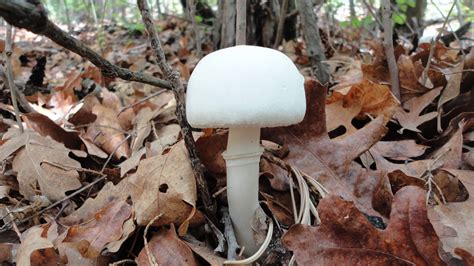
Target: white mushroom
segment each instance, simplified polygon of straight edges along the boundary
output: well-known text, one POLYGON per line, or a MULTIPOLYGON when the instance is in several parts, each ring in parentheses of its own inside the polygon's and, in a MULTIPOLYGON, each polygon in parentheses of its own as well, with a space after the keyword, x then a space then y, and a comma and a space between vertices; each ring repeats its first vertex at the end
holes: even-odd
POLYGON ((241 45, 216 51, 204 57, 195 68, 188 83, 186 101, 187 108, 186 114, 190 125, 197 128, 229 128, 229 132, 227 150, 222 154, 226 161, 227 175, 227 194, 230 214, 238 242, 241 246, 245 246, 246 254, 251 254, 259 248, 255 243, 251 223, 256 210, 259 206, 258 195, 259 162, 263 149, 260 145, 260 128, 265 127, 287 126, 302 121, 306 108, 304 85, 304 79, 290 59, 279 51, 262 47, 241 45))

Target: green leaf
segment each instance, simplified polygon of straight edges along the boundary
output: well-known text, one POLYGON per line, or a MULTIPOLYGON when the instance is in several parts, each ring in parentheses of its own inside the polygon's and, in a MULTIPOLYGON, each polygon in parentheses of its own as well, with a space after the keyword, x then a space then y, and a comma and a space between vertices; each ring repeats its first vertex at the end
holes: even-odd
POLYGON ((343 21, 338 24, 343 28, 344 28, 348 27, 350 22, 348 21, 343 21))
POLYGON ((197 15, 195 17, 195 21, 198 23, 202 23, 203 19, 201 16, 197 15))
POLYGON ((405 14, 397 13, 393 13, 392 19, 395 23, 400 25, 404 24, 406 20, 406 16, 405 14))
POLYGON ((362 25, 369 25, 373 23, 374 22, 374 18, 370 15, 366 16, 366 17, 362 19, 362 25))
POLYGON ((397 5, 404 5, 405 4, 407 0, 396 0, 397 5))
POLYGON ((406 5, 400 5, 399 7, 401 11, 406 12, 408 8, 408 6, 406 5))
POLYGON ((360 28, 362 24, 360 20, 356 17, 352 19, 351 20, 351 25, 355 28, 360 28))
POLYGON ((415 0, 407 0, 408 7, 409 6, 414 8, 415 6, 416 8, 416 4, 415 0))

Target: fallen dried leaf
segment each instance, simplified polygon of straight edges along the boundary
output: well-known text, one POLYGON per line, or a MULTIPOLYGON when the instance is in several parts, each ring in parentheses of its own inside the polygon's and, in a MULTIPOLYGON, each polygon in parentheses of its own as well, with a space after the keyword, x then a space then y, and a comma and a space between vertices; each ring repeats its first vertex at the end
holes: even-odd
POLYGON ((403 104, 404 109, 400 108, 395 112, 394 116, 398 121, 402 127, 400 130, 402 133, 405 129, 417 132, 421 132, 417 127, 422 124, 434 118, 438 115, 438 112, 432 112, 420 115, 424 108, 428 106, 439 94, 441 92, 442 86, 431 90, 419 97, 412 98, 403 104), (403 110, 407 109, 408 111, 403 110))
POLYGON ((356 207, 352 202, 345 201, 336 196, 330 196, 321 200, 318 207, 318 211, 321 218, 321 225, 317 227, 298 225, 293 226, 284 236, 282 241, 295 254, 297 263, 303 265, 337 265, 346 264, 377 265, 391 264, 398 265, 445 265, 438 254, 439 240, 428 218, 425 203, 425 191, 416 187, 405 187, 395 195, 390 216, 390 221, 386 230, 377 230, 356 207))
POLYGON ((57 265, 59 262, 59 257, 54 248, 53 241, 43 236, 43 235, 48 229, 50 225, 44 225, 40 226, 36 226, 29 229, 22 234, 22 240, 17 252, 16 259, 17 265, 23 265, 27 266, 32 265, 57 265))
POLYGON ((102 250, 106 248, 108 244, 119 240, 123 237, 127 238, 128 234, 124 234, 123 227, 125 223, 133 217, 132 206, 124 201, 116 200, 111 202, 98 211, 94 216, 94 218, 83 224, 71 226, 64 234, 65 234, 58 246, 59 251, 64 254, 63 249, 67 247, 77 247, 77 243, 85 241, 86 243, 82 243, 81 248, 77 250, 82 257, 89 258, 95 258, 99 256, 102 250))
POLYGON ((85 220, 96 212, 113 198, 124 200, 131 196, 136 219, 139 225, 147 225, 152 219, 160 214, 163 215, 154 224, 155 226, 166 225, 171 223, 182 224, 187 222, 191 219, 197 196, 196 186, 194 177, 187 153, 183 141, 173 146, 169 152, 165 154, 160 154, 153 157, 141 160, 136 173, 126 177, 118 184, 114 185, 110 182, 106 184, 94 199, 90 198, 77 210, 69 216, 62 220, 65 224, 78 223, 85 220))
POLYGON ((457 177, 463 184, 469 193, 469 198, 463 202, 451 202, 445 205, 438 205, 428 209, 429 217, 443 244, 443 248, 454 255, 455 248, 461 248, 474 255, 474 232, 472 229, 474 226, 474 220, 471 218, 474 213, 474 171, 462 170, 446 169, 447 172, 457 177))
MULTIPOLYGON (((19 192, 28 199, 33 201, 33 196, 38 194, 37 187, 38 185, 42 194, 52 201, 60 200, 66 196, 66 192, 71 190, 78 189, 81 185, 78 179, 79 175, 76 169, 81 169, 81 164, 68 156, 71 150, 67 149, 64 145, 46 137, 43 137, 34 132, 28 131, 20 133, 16 130, 11 130, 3 137, 10 139, 1 146, 0 156, 0 160, 4 160, 11 155, 16 152, 12 165, 13 170, 17 172, 17 177, 19 184, 19 192)), ((75 151, 76 155, 84 157, 85 155, 81 152, 75 151)))
MULTIPOLYGON (((195 259, 192 251, 176 234, 174 226, 172 224, 170 229, 161 229, 158 234, 154 235, 148 243, 148 249, 151 254, 159 265, 174 265, 178 266, 183 265, 189 265, 191 266, 198 265, 195 259)), ((154 261, 150 258, 145 246, 139 254, 137 260, 138 265, 154 265, 149 262, 154 261)))
POLYGON ((315 178, 327 189, 332 193, 339 195, 348 200, 353 200, 357 206, 370 215, 379 215, 374 209, 388 215, 391 199, 391 193, 388 180, 384 173, 380 171, 369 171, 352 161, 378 141, 386 132, 384 117, 380 116, 358 131, 340 140, 330 140, 326 130, 325 101, 326 89, 314 80, 308 80, 305 85, 306 90, 307 110, 304 120, 299 124, 294 126, 266 129, 262 131, 263 138, 277 143, 287 145, 290 151, 286 161, 296 166, 303 172, 315 178))

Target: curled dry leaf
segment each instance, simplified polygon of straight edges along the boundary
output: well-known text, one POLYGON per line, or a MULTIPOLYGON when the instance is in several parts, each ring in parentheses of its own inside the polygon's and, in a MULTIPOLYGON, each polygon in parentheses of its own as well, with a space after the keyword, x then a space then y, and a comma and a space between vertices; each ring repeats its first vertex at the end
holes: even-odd
POLYGON ((462 170, 446 169, 447 172, 457 177, 463 184, 469 193, 469 196, 467 200, 463 202, 451 202, 445 205, 438 205, 428 209, 429 218, 432 223, 442 242, 444 250, 451 252, 454 256, 456 248, 461 248, 473 255, 474 253, 474 232, 472 229, 474 226, 474 221, 472 218, 474 214, 474 171, 462 170))
MULTIPOLYGON (((64 145, 46 137, 43 137, 34 132, 28 131, 21 133, 16 130, 10 130, 4 137, 9 140, 1 146, 0 160, 3 161, 16 152, 12 166, 13 170, 17 172, 17 177, 19 184, 19 192, 28 199, 33 201, 33 197, 38 194, 37 187, 38 185, 42 194, 52 201, 60 200, 66 196, 66 192, 72 190, 77 189, 82 185, 79 181, 79 175, 76 169, 81 169, 81 164, 68 156, 71 150, 67 149, 64 145)), ((75 152, 75 155, 84 156, 83 152, 75 152)))
POLYGON ((106 184, 94 199, 90 198, 77 210, 69 216, 62 220, 66 223, 78 223, 85 220, 95 213, 112 199, 117 199, 126 200, 130 195, 132 200, 137 222, 140 225, 147 225, 152 219, 160 214, 162 215, 155 223, 156 226, 165 225, 172 223, 180 224, 187 223, 191 218, 197 197, 195 180, 185 147, 183 142, 179 142, 171 148, 169 152, 165 154, 161 154, 140 161, 137 172, 132 175, 125 177, 119 184, 114 185, 110 182, 106 184))
MULTIPOLYGON (((148 250, 159 265, 168 265, 175 266, 186 265, 193 266, 198 265, 194 257, 193 252, 176 234, 174 226, 172 224, 170 229, 162 229, 148 241, 148 250)), ((151 266, 152 259, 149 256, 145 246, 140 252, 137 259, 138 265, 142 265, 151 266)))
POLYGON ((215 175, 224 175, 226 171, 226 166, 225 161, 221 154, 226 148, 227 144, 227 137, 228 135, 226 131, 221 131, 211 135, 205 135, 200 137, 196 142, 196 146, 199 155, 202 162, 211 173, 215 175))
POLYGON ((43 136, 48 136, 56 141, 64 144, 67 148, 71 149, 80 150, 84 145, 82 141, 76 132, 72 132, 64 130, 61 126, 58 125, 46 116, 39 113, 28 113, 23 116, 25 118, 27 126, 32 129, 38 133, 43 136))
POLYGON ((295 254, 297 263, 303 265, 341 265, 345 264, 376 265, 445 265, 438 254, 439 240, 428 218, 425 203, 425 191, 416 187, 405 187, 395 195, 390 216, 390 221, 386 230, 379 230, 375 228, 352 202, 345 201, 336 196, 332 195, 321 200, 318 207, 318 211, 321 218, 321 225, 317 227, 298 225, 293 226, 283 237, 283 243, 295 254))
POLYGON ((419 82, 419 77, 416 72, 416 65, 421 65, 421 62, 413 61, 409 56, 403 55, 399 57, 397 64, 398 64, 399 73, 400 87, 402 95, 402 103, 410 99, 415 96, 418 96, 430 90, 419 82))
MULTIPOLYGON (((396 108, 399 104, 397 99, 393 95, 389 87, 388 86, 376 83, 365 78, 360 82, 353 85, 348 92, 344 92, 334 91, 331 97, 326 100, 326 105, 342 99, 344 107, 353 105, 360 101, 361 109, 359 115, 364 116, 368 114, 375 116, 384 115, 388 118, 390 118, 396 108)), ((328 120, 331 118, 329 115, 328 120)))
POLYGON ((114 153, 114 155, 117 159, 124 158, 128 158, 130 153, 130 149, 128 144, 124 135, 124 131, 121 126, 115 110, 99 103, 92 108, 92 113, 98 117, 95 121, 87 130, 87 137, 109 154, 114 153))
POLYGON ((376 116, 383 115, 387 120, 391 118, 397 106, 399 106, 398 100, 394 97, 388 86, 375 83, 365 78, 360 82, 353 85, 347 92, 343 91, 334 91, 331 97, 326 100, 326 125, 329 132, 341 126, 345 126, 346 131, 343 137, 349 135, 358 130, 351 123, 354 118, 359 117, 366 117, 366 115, 376 116))
POLYGON ((85 258, 94 258, 98 257, 108 244, 120 240, 125 236, 125 240, 128 236, 128 234, 124 234, 123 228, 125 223, 132 218, 133 209, 131 205, 124 201, 119 200, 115 200, 106 205, 95 214, 94 218, 83 224, 73 226, 68 229, 58 245, 61 255, 68 257, 64 252, 65 249, 70 248, 76 248, 80 255, 85 258))

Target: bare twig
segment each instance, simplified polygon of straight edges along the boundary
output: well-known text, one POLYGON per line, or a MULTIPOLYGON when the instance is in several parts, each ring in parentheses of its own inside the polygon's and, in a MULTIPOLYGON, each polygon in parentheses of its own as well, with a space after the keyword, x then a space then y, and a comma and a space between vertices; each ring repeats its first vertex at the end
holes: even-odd
POLYGON ((104 75, 110 77, 118 77, 125 80, 140 82, 168 89, 172 89, 170 83, 168 82, 140 72, 134 72, 127 69, 116 66, 102 57, 94 51, 61 29, 55 24, 48 19, 45 9, 38 1, 38 4, 32 4, 31 1, 23 0, 10 0, 8 1, 0 1, 0 14, 7 22, 16 27, 23 28, 37 34, 46 36, 59 45, 79 55, 88 60, 96 66, 101 69, 104 75))
POLYGON ((101 169, 100 173, 103 173, 105 171, 106 167, 112 158, 113 156, 116 152, 123 144, 124 143, 133 135, 129 134, 127 136, 114 147, 114 149, 109 155, 106 161, 103 165, 101 169))
POLYGON ((189 8, 190 19, 192 23, 192 26, 194 31, 196 46, 197 57, 200 58, 202 58, 203 54, 202 53, 202 47, 199 29, 197 23, 196 24, 195 11, 196 8, 194 0, 188 0, 187 4, 188 10, 189 8))
POLYGON ((226 237, 227 243, 227 259, 229 260, 233 260, 237 259, 236 254, 237 256, 237 251, 240 247, 237 242, 233 228, 231 219, 227 208, 222 208, 221 211, 222 215, 222 219, 221 220, 225 227, 225 229, 224 233, 226 237))
POLYGON ((119 260, 121 261, 114 262, 108 265, 114 266, 119 265, 123 265, 127 263, 137 265, 137 264, 138 263, 133 260, 129 259, 125 259, 123 260, 119 260))
POLYGON ((20 221, 19 220, 19 224, 23 223, 57 206, 63 202, 70 199, 75 196, 90 188, 99 182, 105 180, 107 176, 106 175, 102 175, 102 176, 92 182, 77 190, 71 194, 59 200, 45 208, 38 212, 20 221))
POLYGON ((12 224, 12 227, 15 233, 16 233, 19 240, 21 243, 21 234, 15 222, 14 223, 15 218, 12 213, 7 206, 6 208, 5 206, 5 209, 10 217, 11 221, 14 221, 10 224, 12 224))
POLYGON ((246 43, 246 27, 247 29, 246 22, 246 6, 247 0, 237 0, 236 5, 236 45, 245 45, 246 43))
POLYGON ((373 7, 368 4, 370 3, 367 3, 367 0, 362 0, 363 3, 366 7, 369 12, 375 20, 381 29, 382 27, 383 29, 383 24, 380 20, 380 19, 375 13, 372 8, 373 7))
MULTIPOLYGON (((446 22, 452 33, 451 33, 455 39, 456 40, 459 42, 461 50, 460 48, 460 50, 463 55, 464 57, 465 55, 465 51, 464 53, 463 45, 456 31, 452 28, 450 23, 449 22, 448 17, 445 17, 443 13, 439 8, 437 4, 432 0, 431 1, 431 2, 435 7, 442 17, 446 22)), ((446 46, 449 46, 449 43, 447 43, 444 41, 444 37, 440 37, 440 39, 444 42, 446 46)), ((460 1, 456 0, 455 0, 456 6, 459 6, 456 4, 460 1)), ((444 26, 443 28, 441 31, 445 30, 444 29, 444 26)), ((460 30, 462 27, 461 25, 460 30)), ((463 23, 459 24, 462 25, 462 24, 463 23)), ((460 15, 459 13, 458 16, 460 15)))
POLYGON ((392 37, 393 33, 393 29, 391 17, 391 9, 390 0, 384 0, 383 2, 382 13, 384 29, 384 47, 388 65, 390 76, 391 90, 395 97, 399 100, 401 99, 401 94, 399 84, 399 76, 397 63, 395 57, 392 37))
POLYGON ((16 120, 19 128, 22 134, 24 130, 20 116, 20 112, 18 106, 17 97, 16 99, 17 93, 16 94, 17 89, 14 83, 12 67, 11 61, 12 49, 12 26, 9 24, 7 24, 6 33, 5 48, 3 53, 6 66, 6 69, 2 71, 0 68, 0 70, 3 74, 4 84, 8 84, 7 85, 10 91, 11 98, 14 109, 16 120))
POLYGON ((286 19, 286 15, 288 7, 289 1, 290 0, 283 0, 281 7, 281 10, 277 28, 277 31, 274 44, 273 46, 276 50, 280 44, 282 40, 283 33, 284 23, 286 19))
POLYGON ((322 45, 320 36, 318 28, 317 17, 313 9, 313 5, 311 0, 298 0, 298 6, 299 12, 303 26, 304 38, 306 42, 307 50, 308 55, 310 59, 311 65, 314 75, 318 78, 320 83, 324 85, 329 84, 329 76, 327 66, 323 63, 326 59, 322 45))
POLYGON ((160 95, 166 91, 167 90, 160 90, 145 97, 136 102, 126 106, 121 109, 117 115, 121 115, 120 114, 128 109, 133 107, 144 102, 149 100, 150 99, 159 95, 160 95))
POLYGON ((147 2, 144 0, 136 0, 141 13, 143 21, 147 30, 151 42, 151 46, 157 58, 157 63, 166 78, 169 82, 173 91, 176 101, 176 112, 178 123, 179 123, 186 147, 190 157, 191 163, 201 198, 204 204, 206 214, 213 220, 215 220, 216 205, 210 195, 208 188, 207 182, 205 178, 202 165, 197 153, 195 142, 192 133, 191 128, 186 119, 185 104, 185 90, 180 78, 179 73, 171 68, 171 67, 167 62, 157 34, 147 2))
POLYGON ((428 72, 431 65, 431 61, 434 54, 434 47, 441 37, 442 33, 443 32, 445 28, 452 11, 454 9, 456 0, 454 1, 443 23, 443 25, 441 29, 438 33, 435 39, 432 39, 430 43, 430 50, 426 65, 423 72, 422 73, 421 80, 422 78, 422 84, 425 85, 428 78, 428 72))
POLYGON ((162 213, 160 213, 151 220, 150 221, 147 225, 144 231, 144 235, 143 236, 145 249, 148 259, 149 264, 154 266, 158 266, 159 265, 153 253, 150 252, 148 244, 147 237, 146 237, 150 226, 158 219, 162 216, 162 213))

